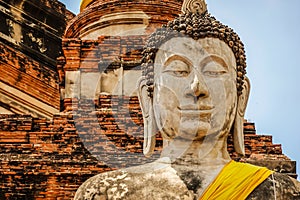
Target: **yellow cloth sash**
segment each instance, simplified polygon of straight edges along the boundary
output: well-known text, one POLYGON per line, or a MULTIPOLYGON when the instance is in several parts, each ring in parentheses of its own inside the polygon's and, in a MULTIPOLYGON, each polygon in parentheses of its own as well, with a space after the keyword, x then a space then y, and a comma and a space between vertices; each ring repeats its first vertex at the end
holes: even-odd
POLYGON ((207 188, 202 196, 199 200, 242 200, 246 199, 249 194, 260 184, 274 172, 264 167, 260 167, 249 164, 236 162, 231 160, 222 170, 211 185, 207 188))

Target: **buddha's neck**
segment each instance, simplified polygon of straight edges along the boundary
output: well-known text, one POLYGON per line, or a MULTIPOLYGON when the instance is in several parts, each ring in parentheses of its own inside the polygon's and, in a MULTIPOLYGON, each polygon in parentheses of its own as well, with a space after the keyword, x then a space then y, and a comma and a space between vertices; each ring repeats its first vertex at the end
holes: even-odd
POLYGON ((219 140, 211 139, 213 140, 194 141, 190 142, 179 140, 171 142, 162 152, 162 156, 170 158, 172 168, 175 169, 178 175, 183 181, 186 185, 188 189, 193 191, 196 198, 197 199, 202 195, 205 190, 220 172, 223 168, 231 159, 227 151, 227 146, 226 139, 220 139, 219 140))
POLYGON ((224 165, 230 161, 230 157, 227 150, 227 146, 226 139, 221 139, 217 140, 213 139, 214 140, 193 141, 175 140, 171 142, 164 149, 162 153, 162 157, 169 157, 172 163, 180 165, 192 166, 196 165, 203 168, 208 167, 212 165, 224 165))

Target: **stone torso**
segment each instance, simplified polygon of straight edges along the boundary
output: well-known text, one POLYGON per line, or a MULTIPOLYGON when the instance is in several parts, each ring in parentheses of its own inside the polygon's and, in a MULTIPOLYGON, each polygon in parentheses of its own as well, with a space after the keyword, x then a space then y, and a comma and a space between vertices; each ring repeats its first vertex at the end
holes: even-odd
MULTIPOLYGON (((78 190, 75 197, 76 200, 115 200, 119 199, 126 200, 132 200, 136 199, 151 200, 163 199, 170 200, 198 200, 200 196, 199 192, 199 188, 203 187, 202 179, 196 172, 190 173, 179 173, 171 166, 172 165, 154 162, 145 165, 101 174, 95 176, 86 181, 78 190)), ((279 200, 300 199, 300 187, 299 182, 285 175, 275 173, 268 178, 260 185, 248 196, 247 200, 266 200, 275 199, 275 192, 276 194, 276 199, 279 200)))
POLYGON ((74 199, 81 200, 85 199, 96 200, 111 200, 122 199, 126 200, 139 199, 156 199, 193 200, 194 198, 194 193, 188 190, 184 183, 176 173, 174 169, 166 165, 157 166, 152 163, 146 165, 115 171, 97 175, 91 178, 82 185, 78 190, 74 199))

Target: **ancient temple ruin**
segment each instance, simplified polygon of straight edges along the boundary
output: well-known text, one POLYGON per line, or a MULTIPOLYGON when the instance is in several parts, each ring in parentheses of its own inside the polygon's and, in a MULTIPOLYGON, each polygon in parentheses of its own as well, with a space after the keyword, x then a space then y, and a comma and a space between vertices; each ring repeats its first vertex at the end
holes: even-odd
MULTIPOLYGON (((11 1, 5 0, 0 2, 0 55, 0 157, 1 161, 0 172, 0 198, 26 199, 72 199, 79 186, 90 177, 102 172, 149 162, 142 154, 143 133, 141 112, 136 94, 136 80, 141 76, 141 51, 148 37, 153 31, 179 15, 183 0, 124 1, 88 0, 83 2, 80 13, 76 16, 66 9, 64 5, 56 0, 19 0, 11 1)), ((271 135, 257 135, 254 122, 244 122, 246 156, 242 159, 233 150, 232 137, 228 141, 228 149, 234 159, 267 167, 273 170, 296 177, 296 163, 283 154, 281 144, 273 144, 271 135)), ((152 159, 158 158, 162 143, 161 137, 158 133, 156 151, 152 159)))

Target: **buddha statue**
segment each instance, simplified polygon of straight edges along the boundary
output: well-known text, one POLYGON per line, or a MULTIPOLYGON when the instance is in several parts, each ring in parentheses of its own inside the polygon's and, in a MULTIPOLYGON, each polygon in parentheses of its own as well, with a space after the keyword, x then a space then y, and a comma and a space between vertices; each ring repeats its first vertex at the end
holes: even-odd
POLYGON ((222 24, 209 14, 204 0, 188 0, 183 3, 182 12, 180 16, 152 34, 143 51, 142 69, 143 75, 138 83, 138 93, 144 121, 144 154, 149 157, 152 153, 155 145, 155 132, 160 131, 164 140, 164 146, 160 158, 154 162, 143 165, 100 174, 88 179, 78 190, 75 197, 76 200, 86 200, 125 199, 132 200, 141 199, 145 200, 170 199, 186 200, 245 199, 300 199, 299 188, 299 182, 285 175, 271 171, 266 168, 232 161, 227 151, 227 138, 229 134, 233 134, 235 151, 240 154, 244 154, 243 126, 244 117, 250 90, 250 83, 246 75, 246 59, 244 47, 238 35, 230 28, 222 24))

